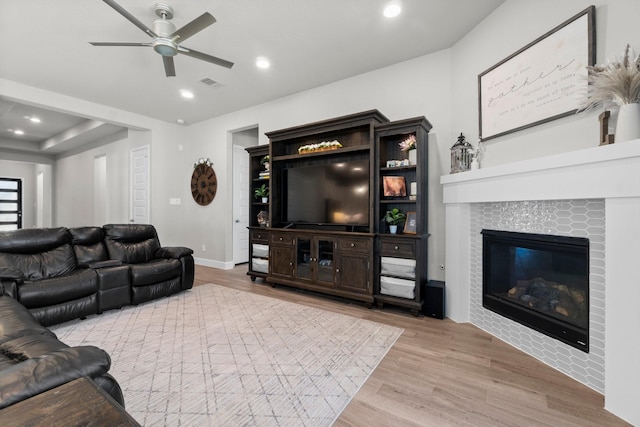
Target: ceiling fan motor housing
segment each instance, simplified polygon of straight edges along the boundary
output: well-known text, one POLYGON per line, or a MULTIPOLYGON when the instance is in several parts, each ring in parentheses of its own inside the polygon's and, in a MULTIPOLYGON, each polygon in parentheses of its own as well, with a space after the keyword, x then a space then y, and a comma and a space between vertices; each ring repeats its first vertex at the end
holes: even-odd
POLYGON ((175 25, 171 22, 169 20, 173 18, 173 10, 170 5, 163 3, 156 3, 156 14, 161 18, 155 20, 153 23, 153 30, 158 37, 153 41, 153 47, 156 52, 163 56, 175 56, 178 52, 178 46, 169 36, 175 33, 176 29, 175 25))

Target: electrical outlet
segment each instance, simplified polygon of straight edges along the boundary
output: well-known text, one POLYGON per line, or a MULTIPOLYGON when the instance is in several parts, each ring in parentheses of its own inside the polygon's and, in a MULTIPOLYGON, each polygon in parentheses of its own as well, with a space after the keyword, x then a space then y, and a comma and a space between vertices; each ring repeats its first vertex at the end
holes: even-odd
POLYGON ((169 201, 170 205, 180 205, 181 203, 181 199, 179 198, 170 198, 169 201))
POLYGON ((205 252, 206 252, 206 245, 204 244, 202 244, 202 251, 205 252))

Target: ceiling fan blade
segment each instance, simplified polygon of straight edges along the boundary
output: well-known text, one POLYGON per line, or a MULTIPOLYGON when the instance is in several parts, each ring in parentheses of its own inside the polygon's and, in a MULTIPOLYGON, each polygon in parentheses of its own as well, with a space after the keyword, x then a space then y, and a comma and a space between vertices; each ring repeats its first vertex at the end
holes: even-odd
POLYGON ((102 0, 107 4, 114 9, 123 16, 151 37, 155 38, 158 37, 155 32, 154 32, 147 26, 142 22, 123 8, 113 0, 102 0))
POLYGON ((166 76, 169 77, 176 76, 175 72, 175 68, 174 61, 172 56, 163 56, 163 60, 166 76))
POLYGON ((170 38, 179 44, 192 36, 202 30, 216 22, 216 19, 212 15, 206 12, 200 16, 182 27, 174 32, 169 38, 170 38))
POLYGON ((178 53, 193 57, 194 58, 209 62, 223 67, 229 68, 233 67, 234 63, 223 59, 219 58, 203 53, 180 46, 178 48, 178 53))
POLYGON ((132 42, 134 43, 122 42, 89 42, 91 45, 96 46, 126 46, 145 47, 149 47, 153 45, 150 43, 138 43, 132 42))

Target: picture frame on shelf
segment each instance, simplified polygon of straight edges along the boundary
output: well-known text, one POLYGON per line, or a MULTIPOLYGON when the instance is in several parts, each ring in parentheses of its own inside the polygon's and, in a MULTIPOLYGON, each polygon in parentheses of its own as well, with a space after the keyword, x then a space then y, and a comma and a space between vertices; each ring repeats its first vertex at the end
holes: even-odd
POLYGON ((417 234, 417 213, 415 212, 407 212, 404 226, 403 233, 408 234, 417 234))
POLYGON ((383 193, 384 197, 406 197, 407 195, 405 178, 402 176, 383 176, 383 193))
POLYGON ((485 71, 478 75, 479 109, 479 140, 484 141, 574 114, 580 107, 580 94, 587 91, 587 67, 595 64, 595 6, 590 6, 485 71))

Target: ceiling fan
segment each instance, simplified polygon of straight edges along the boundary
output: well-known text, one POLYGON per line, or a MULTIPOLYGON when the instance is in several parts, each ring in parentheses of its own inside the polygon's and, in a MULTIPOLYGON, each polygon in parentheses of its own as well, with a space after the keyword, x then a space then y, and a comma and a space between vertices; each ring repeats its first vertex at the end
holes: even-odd
POLYGON ((208 11, 177 30, 171 20, 174 14, 173 8, 168 4, 161 2, 155 3, 155 12, 158 17, 153 23, 153 30, 147 26, 123 8, 113 0, 102 0, 131 22, 152 38, 153 42, 147 43, 89 42, 94 46, 122 46, 151 47, 162 56, 166 77, 175 76, 174 56, 182 54, 228 68, 232 67, 234 63, 229 61, 184 47, 181 43, 217 21, 208 11))

